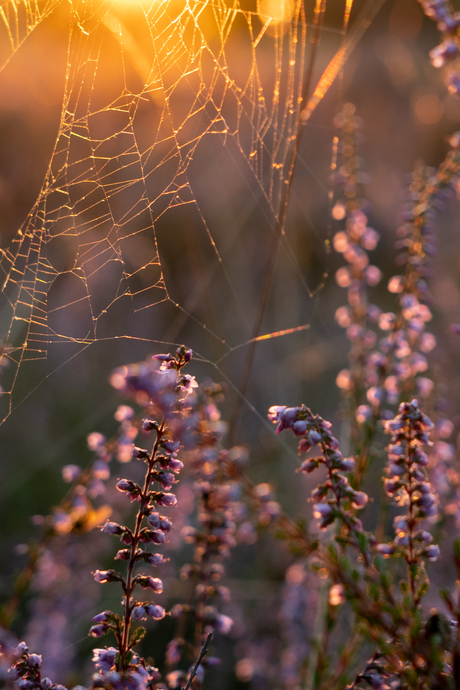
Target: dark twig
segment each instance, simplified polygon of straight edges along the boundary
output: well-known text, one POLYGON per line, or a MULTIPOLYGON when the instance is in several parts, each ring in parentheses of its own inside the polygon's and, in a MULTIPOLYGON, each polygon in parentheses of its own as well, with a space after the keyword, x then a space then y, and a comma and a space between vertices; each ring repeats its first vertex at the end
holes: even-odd
POLYGON ((189 690, 198 670, 198 668, 203 658, 208 650, 208 647, 213 635, 213 631, 209 632, 205 641, 201 648, 199 655, 193 667, 189 678, 184 689, 182 690, 189 690))

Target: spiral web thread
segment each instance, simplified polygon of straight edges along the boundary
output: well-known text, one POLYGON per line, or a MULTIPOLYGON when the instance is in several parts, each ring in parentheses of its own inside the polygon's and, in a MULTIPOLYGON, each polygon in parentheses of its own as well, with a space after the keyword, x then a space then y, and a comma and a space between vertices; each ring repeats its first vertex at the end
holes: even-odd
MULTIPOLYGON (((31 362, 46 361, 52 345, 72 345, 63 363, 99 340, 138 336, 135 325, 124 331, 126 320, 106 318, 120 307, 148 319, 159 305, 170 301, 187 316, 185 308, 173 301, 164 277, 155 232, 157 221, 179 206, 193 206, 203 227, 216 264, 226 277, 224 262, 196 198, 188 173, 197 148, 205 137, 217 137, 247 162, 262 199, 275 219, 283 199, 289 150, 296 138, 304 75, 308 65, 309 30, 302 0, 288 7, 264 0, 257 6, 250 0, 231 1, 168 0, 137 8, 142 21, 143 41, 139 40, 125 21, 127 6, 82 0, 70 6, 67 67, 59 130, 41 191, 27 219, 0 259, 1 305, 3 420, 15 405, 14 392, 19 372, 31 362), (106 283, 103 302, 97 295, 101 281, 106 283), (269 66, 270 78, 260 75, 269 66)), ((9 0, 0 11, 2 40, 9 48, 3 69, 31 32, 61 7, 60 0, 9 0)), ((352 4, 348 0, 343 8, 347 21, 352 4)), ((50 375, 49 364, 43 376, 50 375)))

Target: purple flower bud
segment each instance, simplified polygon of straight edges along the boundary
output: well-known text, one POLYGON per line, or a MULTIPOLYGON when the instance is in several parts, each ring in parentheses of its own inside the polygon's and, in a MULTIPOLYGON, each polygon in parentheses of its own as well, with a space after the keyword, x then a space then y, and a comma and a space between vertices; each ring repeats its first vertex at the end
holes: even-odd
POLYGON ((155 498, 156 501, 158 505, 166 507, 171 507, 177 505, 177 499, 175 495, 171 493, 167 493, 163 494, 159 494, 157 498, 155 498))
POLYGON ((96 570, 93 574, 94 580, 100 583, 105 583, 118 580, 119 578, 113 570, 109 570, 105 571, 96 570))
POLYGON ((180 444, 178 441, 174 441, 168 440, 170 441, 165 441, 161 444, 166 453, 171 454, 175 453, 176 452, 180 449, 180 444))
POLYGON ((132 608, 131 616, 133 620, 146 620, 146 611, 144 606, 142 605, 137 605, 132 608))
POLYGON ((448 38, 439 45, 430 51, 429 55, 433 66, 437 68, 442 67, 449 61, 457 57, 459 53, 459 48, 457 42, 453 39, 448 38))
POLYGON ((155 620, 160 620, 164 618, 166 614, 166 613, 165 609, 161 606, 153 604, 150 604, 146 606, 146 610, 147 614, 155 620))
POLYGON ((101 529, 102 532, 107 534, 114 535, 119 535, 123 533, 125 529, 118 524, 113 522, 108 521, 101 529))
POLYGON ((121 549, 123 550, 119 550, 115 556, 115 560, 128 561, 130 557, 131 553, 128 549, 121 549))
POLYGON ((160 521, 160 529, 164 532, 168 532, 171 530, 172 526, 172 522, 169 518, 162 517, 160 521))
POLYGON ((28 654, 28 648, 25 642, 24 641, 20 643, 19 643, 15 649, 15 656, 21 656, 25 654, 28 654))
POLYGON ((318 461, 317 460, 309 459, 310 460, 305 460, 302 464, 300 468, 300 470, 304 472, 309 473, 315 470, 319 465, 318 461))
POLYGON ((282 413, 286 408, 286 406, 270 406, 268 413, 268 419, 274 423, 278 422, 282 413))
POLYGON ((62 476, 65 483, 70 483, 76 480, 81 473, 81 468, 74 464, 70 464, 62 467, 62 476))
POLYGON ((318 503, 313 506, 313 513, 314 517, 318 519, 330 517, 332 515, 333 511, 332 507, 328 504, 322 503, 318 503))
POLYGON ((428 532, 424 530, 421 530, 416 532, 414 536, 415 536, 416 540, 420 542, 425 544, 429 544, 431 543, 433 539, 432 535, 428 532))
POLYGON ((153 430, 154 429, 158 429, 158 423, 154 420, 148 419, 144 419, 142 423, 142 429, 145 431, 149 432, 153 430))
POLYGON ((400 483, 398 480, 392 479, 385 479, 384 482, 384 487, 387 494, 387 495, 392 496, 400 487, 400 483))
POLYGON ((217 614, 215 621, 216 629, 223 634, 228 634, 233 626, 233 621, 230 617, 223 614, 217 614))
POLYGON ((169 362, 174 360, 172 359, 174 359, 172 355, 168 353, 169 354, 158 354, 152 355, 152 359, 162 362, 169 362))
POLYGON ((383 544, 377 544, 375 548, 380 554, 384 556, 384 558, 387 558, 395 552, 395 548, 394 546, 390 544, 386 544, 382 543, 383 544))
POLYGON ((160 515, 157 511, 153 511, 149 513, 148 517, 148 521, 151 526, 156 529, 159 529, 160 525, 160 515))
POLYGON ((28 663, 30 666, 34 666, 38 667, 41 666, 42 662, 42 656, 37 654, 30 654, 28 657, 28 663))
POLYGON ((305 434, 305 433, 307 429, 307 422, 304 420, 298 420, 300 421, 296 421, 293 425, 293 430, 295 435, 297 436, 305 434))
POLYGON ((150 588, 157 593, 161 593, 163 590, 163 583, 161 579, 148 576, 138 575, 135 579, 136 584, 139 584, 143 589, 150 588))
POLYGON ((130 480, 124 479, 122 479, 117 482, 117 489, 121 491, 131 491, 134 487, 134 483, 130 480))
POLYGON ((310 432, 308 436, 310 441, 313 445, 315 445, 321 442, 321 434, 314 430, 310 432))
POLYGON ((92 621, 96 623, 107 622, 112 614, 112 612, 108 610, 105 611, 98 614, 92 618, 92 621))
POLYGON ((100 637, 107 633, 108 629, 107 625, 102 624, 98 624, 91 627, 89 633, 92 637, 100 637))
POLYGON ((163 555, 158 553, 153 553, 155 554, 147 554, 145 557, 146 562, 154 566, 157 566, 162 564, 168 560, 170 559, 165 559, 163 555))
POLYGON ((347 458, 343 458, 343 459, 339 461, 338 466, 340 470, 349 472, 353 470, 355 466, 355 460, 351 457, 347 458))
POLYGON ((115 420, 121 423, 121 422, 129 420, 133 418, 135 414, 134 410, 130 406, 124 405, 119 405, 114 415, 115 420))
POLYGON ((163 531, 159 530, 145 530, 142 534, 142 541, 147 542, 151 542, 158 545, 165 543, 165 535, 163 531))
POLYGON ((142 459, 148 460, 150 457, 150 455, 148 451, 144 449, 139 448, 135 446, 134 446, 132 450, 132 456, 133 458, 142 459))
POLYGON ((424 551, 425 556, 431 561, 433 562, 437 560, 439 558, 440 552, 439 546, 431 544, 431 545, 427 546, 427 547, 424 551))
POLYGON ((367 503, 369 499, 366 493, 361 491, 357 491, 359 492, 355 492, 351 499, 353 507, 360 509, 364 507, 367 503))
POLYGON ((112 647, 104 649, 93 649, 93 661, 97 669, 98 669, 104 673, 108 672, 114 665, 117 652, 115 648, 112 647))
POLYGON ((164 489, 169 490, 176 481, 174 474, 167 472, 159 472, 155 478, 156 480, 164 489))
POLYGON ((87 443, 89 450, 95 451, 104 444, 106 440, 105 436, 98 432, 91 432, 87 437, 87 443))

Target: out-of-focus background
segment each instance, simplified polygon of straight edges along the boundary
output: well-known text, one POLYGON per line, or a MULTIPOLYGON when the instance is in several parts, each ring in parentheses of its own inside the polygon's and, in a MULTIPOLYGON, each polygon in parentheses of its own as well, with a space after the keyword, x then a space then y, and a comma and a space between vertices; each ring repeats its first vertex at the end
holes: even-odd
MULTIPOLYGON (((30 516, 47 514, 65 495, 61 466, 89 462, 85 436, 95 429, 110 436, 117 427, 112 415, 120 402, 107 382, 114 367, 186 344, 197 353, 189 373, 225 384, 224 419, 231 416, 261 296, 296 123, 297 103, 310 59, 314 0, 304 3, 309 31, 305 32, 298 5, 269 0, 226 3, 153 2, 86 3, 82 2, 6 3, 0 29, 0 221, 1 270, 0 337, 3 343, 0 501, 0 597, 6 600, 27 557, 24 545, 38 533, 30 516)), ((360 154, 366 174, 364 192, 370 203, 369 222, 382 236, 373 260, 388 279, 393 273, 393 244, 411 170, 419 159, 436 167, 447 153, 446 136, 460 128, 460 101, 446 92, 443 73, 431 66, 428 55, 440 37, 415 0, 386 0, 302 132, 289 208, 260 334, 272 335, 258 344, 233 441, 250 448, 248 472, 256 482, 271 482, 288 513, 308 516, 307 487, 295 479, 295 458, 264 421, 270 404, 305 404, 334 422, 335 433, 340 434, 340 395, 334 380, 347 361, 348 341, 333 316, 346 297, 333 278, 341 259, 330 250, 329 240, 340 224, 331 218, 330 179, 334 117, 344 102, 352 102, 363 121, 360 154)), ((255 547, 238 547, 227 569, 239 612, 252 622, 236 624, 225 667, 227 685, 235 684, 232 668, 242 639, 256 639, 260 620, 272 636, 261 638, 259 654, 266 678, 279 626, 276 609, 291 556, 262 535, 255 547)), ((49 574, 50 581, 66 578, 71 592, 72 557, 84 559, 89 582, 83 584, 79 617, 61 602, 55 611, 34 608, 34 590, 24 599, 13 627, 19 638, 30 632, 36 645, 48 643, 50 660, 63 675, 61 682, 83 682, 81 662, 91 645, 71 649, 59 668, 58 651, 84 637, 99 593, 90 576, 106 537, 88 549, 83 535, 60 570, 49 574), (31 633, 28 621, 32 610, 37 626, 31 633), (50 629, 59 631, 50 644, 50 629)), ((447 326, 460 319, 458 201, 451 200, 439 220, 439 250, 432 282, 439 345, 434 363, 456 416, 458 409, 459 345, 447 326)), ((314 86, 342 43, 345 1, 328 1, 310 85, 314 86)), ((372 297, 384 310, 393 308, 384 279, 372 297)), ((352 5, 349 32, 363 22, 364 0, 352 5)), ((256 682, 258 670, 241 665, 238 682, 256 682)), ((302 572, 291 570, 292 583, 302 582, 302 572)))

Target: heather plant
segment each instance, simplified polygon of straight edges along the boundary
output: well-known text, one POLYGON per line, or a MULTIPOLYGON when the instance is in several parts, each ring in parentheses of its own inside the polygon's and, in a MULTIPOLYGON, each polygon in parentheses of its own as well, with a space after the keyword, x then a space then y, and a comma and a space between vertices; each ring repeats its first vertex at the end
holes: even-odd
MULTIPOLYGON (((437 222, 447 201, 458 194, 460 177, 460 133, 447 137, 448 153, 437 167, 417 163, 408 187, 402 225, 396 230, 396 274, 388 273, 377 251, 381 234, 365 189, 369 181, 361 155, 365 125, 353 103, 345 103, 336 111, 329 193, 331 242, 340 264, 334 276, 347 299, 334 312, 349 341, 348 364, 335 378, 342 397, 341 426, 315 412, 318 389, 308 391, 308 406, 297 401, 269 407, 268 419, 277 426, 268 438, 285 439, 289 432, 299 441, 297 474, 283 466, 277 476, 263 463, 252 467, 250 444, 234 445, 238 420, 244 427, 244 405, 266 305, 279 244, 283 240, 292 181, 304 125, 339 72, 349 45, 347 38, 309 101, 315 54, 327 4, 318 2, 314 11, 310 61, 298 99, 298 122, 291 126, 292 156, 282 181, 267 280, 260 302, 238 397, 228 424, 220 410, 226 385, 199 381, 189 372, 193 353, 187 346, 115 369, 110 378, 111 387, 131 404, 119 405, 114 415, 119 429, 110 437, 94 430, 86 439, 93 457, 87 468, 63 463, 62 478, 71 487, 58 506, 46 517, 32 518, 42 537, 24 549, 30 558, 2 612, 0 679, 23 690, 66 690, 41 672, 43 662, 58 657, 47 666, 64 677, 74 646, 65 636, 65 621, 78 615, 82 600, 91 614, 92 662, 77 679, 88 687, 109 690, 198 690, 218 684, 234 665, 238 680, 256 690, 350 690, 368 687, 383 690, 452 690, 460 686, 460 593, 458 585, 439 588, 449 576, 449 561, 460 577, 460 544, 451 538, 460 521, 460 485, 454 434, 459 417, 449 418, 441 378, 433 365, 440 347, 428 326, 436 317, 431 283, 436 269, 437 222), (271 605, 264 605, 259 637, 250 604, 245 607, 232 568, 239 559, 248 570, 262 553, 265 559, 259 569, 275 571, 271 605), (21 613, 30 584, 33 598, 26 642, 19 641, 9 630, 21 613), (110 568, 110 536, 121 542, 110 568), (176 586, 173 606, 164 597, 169 585, 176 586), (46 637, 45 649, 35 649, 38 639, 46 637), (95 582, 88 586, 89 569, 95 582)), ((421 0, 420 5, 441 33, 441 43, 429 52, 433 67, 446 69, 448 93, 459 94, 460 17, 448 0, 421 0)), ((305 11, 299 6, 290 20, 289 40, 306 46, 305 11)), ((118 41, 123 31, 107 16, 104 21, 118 41)), ((278 183, 271 177, 266 201, 273 202, 278 183)), ((347 3, 342 30, 345 36, 353 3, 347 3)), ((280 61, 283 32, 275 33, 280 61)), ((253 45, 254 50, 269 27, 270 19, 253 45)), ((271 161, 271 170, 283 170, 283 163, 271 161)), ((163 278, 154 283, 157 290, 164 289, 163 278)), ((295 114, 291 92, 289 118, 295 114)), ((133 50, 138 66, 145 59, 133 50)), ((277 100, 283 85, 278 81, 275 90, 277 100)), ((254 147, 247 159, 258 157, 254 147)), ((289 334, 281 330, 268 338, 289 334)))

